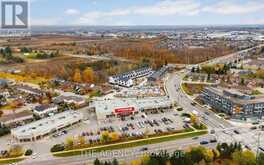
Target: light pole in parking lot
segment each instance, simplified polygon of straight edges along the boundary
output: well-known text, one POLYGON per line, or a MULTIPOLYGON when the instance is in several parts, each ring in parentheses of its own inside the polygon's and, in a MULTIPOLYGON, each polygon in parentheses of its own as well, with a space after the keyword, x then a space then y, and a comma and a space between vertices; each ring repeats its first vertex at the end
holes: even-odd
POLYGON ((260 140, 261 132, 258 133, 257 146, 257 151, 256 155, 257 165, 258 165, 259 149, 260 145, 260 140))
POLYGON ((177 88, 176 90, 178 94, 177 95, 177 101, 179 104, 179 99, 180 95, 179 90, 181 89, 177 88))

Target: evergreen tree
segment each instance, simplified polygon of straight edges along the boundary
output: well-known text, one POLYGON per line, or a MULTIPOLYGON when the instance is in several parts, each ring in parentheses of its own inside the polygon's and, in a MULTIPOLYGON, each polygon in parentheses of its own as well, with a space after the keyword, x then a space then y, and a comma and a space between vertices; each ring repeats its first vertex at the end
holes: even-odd
POLYGON ((101 165, 101 163, 97 157, 94 162, 94 165, 101 165))
POLYGON ((112 165, 119 165, 119 164, 116 158, 115 158, 112 163, 112 165))

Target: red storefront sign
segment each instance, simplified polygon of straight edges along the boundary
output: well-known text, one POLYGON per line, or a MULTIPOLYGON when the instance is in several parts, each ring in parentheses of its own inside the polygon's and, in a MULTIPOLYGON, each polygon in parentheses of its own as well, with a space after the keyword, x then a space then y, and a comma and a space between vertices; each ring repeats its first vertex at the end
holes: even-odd
POLYGON ((131 113, 135 111, 135 108, 133 107, 129 107, 125 108, 119 108, 115 109, 115 113, 120 114, 126 114, 131 113))

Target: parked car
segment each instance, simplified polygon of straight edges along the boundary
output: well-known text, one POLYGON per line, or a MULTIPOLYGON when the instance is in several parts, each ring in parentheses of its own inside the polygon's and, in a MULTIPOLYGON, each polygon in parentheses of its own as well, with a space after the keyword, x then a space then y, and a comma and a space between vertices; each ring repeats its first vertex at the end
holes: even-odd
POLYGON ((258 123, 260 122, 254 122, 251 124, 256 125, 260 124, 258 123))

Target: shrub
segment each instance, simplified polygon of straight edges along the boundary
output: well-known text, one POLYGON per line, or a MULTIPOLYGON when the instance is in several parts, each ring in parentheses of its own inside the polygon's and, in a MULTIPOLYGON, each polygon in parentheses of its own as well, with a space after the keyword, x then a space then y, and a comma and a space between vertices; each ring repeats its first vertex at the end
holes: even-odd
POLYGON ((54 145, 51 149, 51 152, 56 152, 63 151, 65 149, 64 145, 60 144, 58 144, 54 145))
POLYGON ((0 125, 0 137, 6 135, 10 133, 10 129, 7 127, 3 125, 0 125))
POLYGON ((9 150, 9 156, 12 157, 18 157, 23 155, 24 154, 24 150, 22 146, 18 145, 16 145, 12 146, 9 150))
POLYGON ((180 115, 183 117, 186 117, 191 118, 191 115, 188 113, 184 113, 180 115))
POLYGON ((33 151, 31 149, 27 149, 25 153, 25 156, 29 156, 32 155, 33 151))

